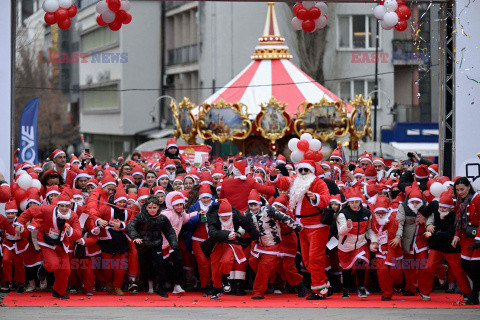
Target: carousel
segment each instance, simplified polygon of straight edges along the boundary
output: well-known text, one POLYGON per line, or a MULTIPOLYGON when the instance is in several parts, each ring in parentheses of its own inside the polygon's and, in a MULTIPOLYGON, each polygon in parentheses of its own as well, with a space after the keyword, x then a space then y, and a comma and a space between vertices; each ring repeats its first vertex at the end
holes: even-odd
MULTIPOLYGON (((324 145, 336 146, 336 140, 349 135, 345 144, 353 154, 358 148, 358 142, 367 136, 371 138, 370 115, 372 101, 370 97, 366 99, 359 95, 353 101, 345 102, 305 73, 289 60, 293 58, 288 47, 280 34, 273 2, 268 4, 267 18, 263 34, 255 48, 251 63, 227 84, 198 106, 194 105, 186 96, 178 105, 172 101, 171 106, 175 119, 175 137, 182 137, 188 144, 196 144, 196 135, 207 141, 223 143, 230 141, 244 154, 253 155, 269 153, 289 155, 288 140, 308 132, 314 139, 321 140, 324 145)), ((323 148, 322 152, 329 153, 330 148, 323 148)))

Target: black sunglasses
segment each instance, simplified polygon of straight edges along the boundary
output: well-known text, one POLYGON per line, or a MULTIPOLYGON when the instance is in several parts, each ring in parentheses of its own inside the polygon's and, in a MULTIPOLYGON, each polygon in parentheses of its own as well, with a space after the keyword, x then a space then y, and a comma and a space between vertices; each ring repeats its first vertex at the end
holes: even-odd
POLYGON ((303 173, 303 172, 307 173, 311 171, 310 170, 306 168, 301 168, 297 171, 299 171, 299 173, 303 173))

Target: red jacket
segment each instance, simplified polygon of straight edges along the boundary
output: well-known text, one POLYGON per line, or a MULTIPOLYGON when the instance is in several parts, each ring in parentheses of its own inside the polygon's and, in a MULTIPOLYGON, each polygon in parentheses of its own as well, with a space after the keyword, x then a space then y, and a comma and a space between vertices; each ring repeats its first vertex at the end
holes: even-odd
MULTIPOLYGON (((23 232, 17 235, 13 227, 14 223, 16 219, 11 223, 6 219, 2 216, 0 217, 4 218, 10 224, 11 228, 6 227, 9 230, 4 230, 4 239, 1 245, 10 250, 15 250, 15 254, 20 254, 28 249, 29 244, 28 240, 30 233, 26 227, 23 232)), ((0 226, 0 229, 3 229, 5 227, 0 226)))
POLYGON ((95 216, 100 208, 105 205, 108 204, 108 200, 109 196, 107 191, 104 191, 101 187, 97 187, 97 189, 93 192, 89 196, 86 201, 86 211, 89 215, 94 216, 95 216))
POLYGON ((248 209, 248 198, 250 193, 252 189, 256 189, 259 193, 264 194, 268 196, 272 196, 275 192, 275 188, 272 186, 266 186, 256 182, 254 178, 248 176, 246 180, 242 180, 238 178, 228 178, 222 182, 222 186, 220 194, 220 199, 225 198, 229 201, 230 204, 242 213, 248 209))
MULTIPOLYGON (((114 209, 109 205, 103 205, 97 212, 94 218, 96 224, 97 219, 102 219, 110 222, 114 217, 114 209)), ((125 216, 121 219, 119 219, 121 224, 119 231, 126 231, 126 226, 134 217, 133 211, 127 210, 129 209, 124 209, 125 216)), ((98 237, 99 240, 106 240, 111 239, 110 233, 107 230, 111 228, 108 226, 104 228, 101 228, 100 233, 98 237)))

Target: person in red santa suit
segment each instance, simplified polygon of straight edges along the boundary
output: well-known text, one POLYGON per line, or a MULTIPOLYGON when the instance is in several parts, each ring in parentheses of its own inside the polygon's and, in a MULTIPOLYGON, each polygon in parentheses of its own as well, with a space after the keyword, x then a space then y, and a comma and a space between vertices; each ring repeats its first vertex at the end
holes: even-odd
POLYGON ((77 216, 71 209, 71 197, 66 193, 64 193, 54 200, 56 204, 45 206, 37 206, 31 207, 22 213, 15 223, 17 232, 21 234, 26 226, 27 222, 34 220, 28 227, 30 231, 38 229, 37 239, 42 251, 44 258, 43 266, 39 270, 40 280, 44 280, 45 275, 45 271, 54 272, 55 280, 53 287, 52 296, 61 299, 70 299, 66 292, 70 270, 70 261, 68 254, 72 242, 80 239, 82 232, 77 216))
POLYGON ((349 299, 349 289, 352 283, 352 271, 355 269, 357 284, 358 296, 361 298, 367 298, 367 293, 365 287, 365 281, 366 267, 369 263, 369 254, 367 240, 367 236, 371 242, 371 249, 375 251, 378 247, 378 240, 371 228, 371 224, 372 214, 368 209, 362 206, 362 194, 358 189, 350 188, 345 191, 345 195, 347 199, 347 206, 338 214, 336 222, 337 224, 339 241, 338 246, 338 254, 340 265, 343 269, 342 274, 342 298, 349 299))
POLYGON ((0 203, 5 203, 9 201, 11 197, 11 192, 10 187, 7 181, 5 181, 5 179, 2 173, 0 171, 0 203))
POLYGON ((86 210, 89 215, 95 216, 101 207, 107 204, 110 196, 114 194, 117 185, 114 178, 109 174, 105 174, 101 181, 100 186, 93 192, 89 196, 86 201, 86 210))
POLYGON ((373 165, 373 158, 372 154, 371 154, 366 151, 359 158, 359 167, 364 170, 365 170, 368 165, 373 165))
POLYGON ((76 175, 72 170, 67 170, 65 166, 66 166, 66 156, 65 152, 59 149, 57 149, 50 154, 50 159, 53 160, 54 164, 54 170, 58 172, 62 177, 65 184, 72 188, 74 187, 74 182, 76 175))
POLYGON ((291 217, 277 210, 273 206, 267 205, 264 199, 261 199, 260 194, 254 188, 250 193, 248 203, 249 209, 244 213, 246 218, 254 224, 260 234, 259 238, 252 249, 252 253, 249 260, 249 263, 252 269, 256 274, 253 286, 253 295, 252 299, 264 299, 264 293, 268 286, 269 279, 274 277, 276 266, 279 261, 278 256, 280 252, 280 244, 282 240, 281 236, 280 223, 285 225, 297 232, 301 231, 302 226, 294 221, 291 217))
POLYGON ((212 277, 214 289, 214 293, 210 299, 215 300, 219 298, 225 292, 230 292, 232 288, 230 284, 229 277, 235 262, 239 264, 246 263, 246 258, 242 246, 246 246, 247 241, 258 239, 260 235, 252 223, 236 209, 231 206, 227 199, 220 199, 219 202, 213 204, 207 214, 208 232, 209 238, 200 245, 203 252, 206 257, 211 259, 212 277), (240 231, 240 227, 248 233, 252 237, 248 239, 242 238, 240 231))
POLYGON ((3 274, 2 279, 4 284, 1 289, 3 291, 9 291, 12 286, 13 288, 12 280, 16 281, 17 293, 21 294, 24 292, 25 274, 25 269, 23 261, 23 254, 27 249, 29 245, 28 240, 29 232, 26 228, 22 233, 16 233, 13 226, 18 212, 15 200, 6 203, 5 208, 5 217, 0 214, 0 229, 3 229, 3 235, 2 252, 3 256, 2 263, 2 268, 3 274))
POLYGON ((271 169, 270 178, 275 185, 284 184, 290 185, 289 194, 289 205, 293 209, 298 222, 302 224, 304 228, 299 234, 303 262, 307 270, 310 272, 312 280, 311 288, 314 292, 306 299, 311 300, 324 299, 327 294, 330 285, 325 273, 325 251, 328 240, 329 232, 329 226, 321 223, 323 209, 328 207, 330 202, 330 195, 326 183, 315 175, 315 166, 313 161, 309 160, 302 160, 297 167, 298 175, 292 180, 287 177, 278 177, 278 169, 271 169))

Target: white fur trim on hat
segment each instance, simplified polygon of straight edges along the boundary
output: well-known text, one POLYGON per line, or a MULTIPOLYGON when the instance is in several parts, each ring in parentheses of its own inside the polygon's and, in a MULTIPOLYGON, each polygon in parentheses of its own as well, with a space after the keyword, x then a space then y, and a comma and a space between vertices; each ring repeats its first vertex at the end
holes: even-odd
POLYGON ((412 201, 417 200, 415 201, 423 202, 423 200, 419 198, 410 198, 409 200, 408 198, 408 203, 410 203, 412 201))
POLYGON ((139 172, 133 172, 132 174, 132 178, 133 177, 137 175, 144 177, 142 176, 144 176, 143 173, 139 172))
POLYGON ((452 208, 455 206, 451 205, 443 204, 439 202, 439 206, 447 208, 452 208))
POLYGON ((222 216, 220 217, 225 216, 232 216, 233 213, 231 212, 226 212, 224 213, 218 213, 218 216, 222 216))
POLYGON ((233 173, 235 178, 238 178, 242 180, 246 180, 246 176, 241 173, 239 169, 234 166, 233 165, 232 172, 233 173))
POLYGON ((154 195, 158 195, 156 194, 161 193, 166 194, 165 190, 162 190, 160 189, 156 191, 155 190, 154 195))
POLYGON ((343 161, 342 157, 341 156, 332 155, 331 154, 330 159, 336 158, 337 159, 339 159, 343 161))
POLYGON ((313 173, 315 172, 315 168, 309 164, 307 163, 302 163, 302 162, 298 164, 296 169, 298 170, 302 168, 305 168, 309 170, 313 173))
POLYGON ((341 201, 335 198, 331 198, 330 203, 334 202, 340 204, 341 206, 342 202, 341 201))
POLYGON ((115 185, 116 187, 116 183, 112 181, 108 182, 104 183, 106 184, 102 184, 102 188, 108 185, 115 185))
POLYGON ((148 195, 145 195, 138 197, 137 200, 138 201, 145 199, 146 199, 150 196, 148 195))
POLYGON ((50 195, 55 193, 56 194, 60 195, 60 192, 57 190, 52 190, 46 193, 46 197, 48 197, 50 195))
POLYGON ((171 147, 176 147, 178 149, 179 148, 177 144, 175 142, 174 144, 170 144, 166 146, 166 150, 167 150, 171 147))
POLYGON ((67 154, 63 151, 60 151, 56 153, 53 158, 54 159, 58 156, 62 154, 66 155, 67 154))
POLYGON ((279 202, 275 202, 271 205, 277 205, 285 209, 286 211, 287 209, 287 207, 283 204, 279 202))
POLYGON ((123 200, 127 201, 127 198, 125 197, 119 197, 119 198, 114 200, 114 203, 118 203, 116 202, 123 200))
POLYGON ((174 206, 178 204, 185 204, 185 198, 182 197, 181 199, 178 199, 174 201, 173 200, 171 205, 174 206))
POLYGON ((201 194, 200 194, 198 198, 201 199, 205 197, 213 198, 211 197, 213 197, 211 193, 203 193, 201 194))
POLYGON ((347 201, 348 202, 353 201, 358 201, 356 200, 361 201, 362 201, 362 198, 358 197, 350 197, 352 198, 348 198, 347 201))
POLYGON ((379 159, 374 159, 376 160, 373 160, 372 164, 376 162, 378 162, 382 164, 384 166, 386 166, 384 162, 385 161, 383 161, 379 159))
POLYGON ((165 166, 164 169, 166 169, 170 167, 172 167, 176 169, 176 165, 174 164, 169 164, 165 166))
POLYGON ((57 204, 58 205, 62 204, 69 205, 72 203, 69 201, 58 201, 57 204))
POLYGON ((263 202, 254 200, 248 200, 248 204, 254 203, 256 204, 260 204, 263 202))
POLYGON ((377 207, 379 208, 375 208, 374 211, 375 212, 382 210, 386 211, 388 214, 389 210, 390 209, 383 207, 377 207))

